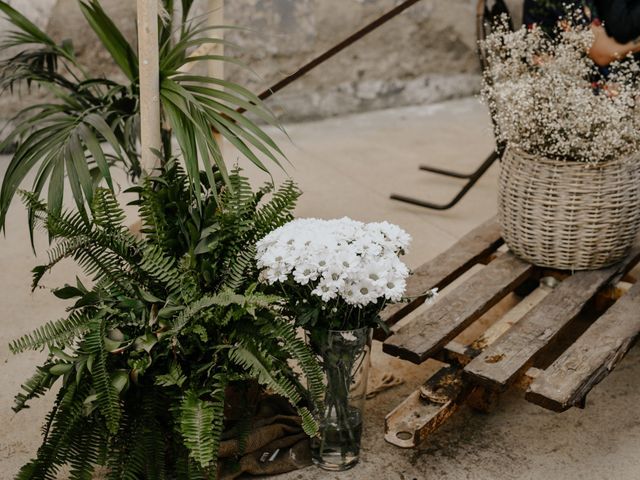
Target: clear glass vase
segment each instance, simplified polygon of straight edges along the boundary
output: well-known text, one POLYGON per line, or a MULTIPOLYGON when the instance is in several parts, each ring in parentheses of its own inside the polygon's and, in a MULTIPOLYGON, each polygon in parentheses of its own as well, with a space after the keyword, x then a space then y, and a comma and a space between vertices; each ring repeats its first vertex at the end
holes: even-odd
POLYGON ((310 344, 320 359, 323 367, 326 388, 324 402, 318 414, 320 425, 319 436, 311 439, 311 450, 313 462, 325 470, 336 471, 346 470, 356 465, 359 459, 363 420, 363 411, 365 401, 373 330, 369 327, 355 330, 333 331, 315 331, 310 334, 310 344))

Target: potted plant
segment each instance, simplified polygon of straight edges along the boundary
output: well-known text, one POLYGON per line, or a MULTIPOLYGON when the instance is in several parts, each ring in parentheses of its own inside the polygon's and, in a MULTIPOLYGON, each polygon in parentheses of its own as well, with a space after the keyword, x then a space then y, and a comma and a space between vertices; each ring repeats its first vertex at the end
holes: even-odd
POLYGON ((632 245, 640 228, 640 118, 637 102, 640 66, 631 58, 618 62, 603 73, 586 54, 593 40, 591 30, 570 18, 553 38, 537 27, 512 32, 505 26, 498 28, 481 44, 488 58, 483 95, 492 112, 498 143, 505 146, 499 178, 499 219, 506 243, 514 253, 536 265, 573 270, 599 268, 619 261, 632 245))
POLYGON ((320 424, 320 434, 312 439, 312 456, 315 463, 324 469, 339 471, 353 467, 359 459, 365 397, 373 328, 380 325, 379 313, 388 302, 399 301, 404 293, 408 268, 398 259, 410 242, 410 236, 397 226, 387 223, 364 223, 345 218, 337 220, 297 219, 275 230, 259 241, 257 247, 257 258, 262 281, 274 286, 274 290, 288 299, 283 311, 305 331, 311 347, 319 358, 325 375, 325 395, 317 413, 320 424))
POLYGON ((171 163, 158 175, 136 188, 144 235, 138 239, 123 223, 124 213, 108 189, 97 189, 90 208, 91 221, 87 223, 80 213, 52 211, 33 194, 24 194, 37 222, 46 228, 54 242, 47 264, 34 268, 34 289, 45 274, 63 259, 72 257, 93 281, 92 287, 79 280, 54 291, 55 296, 72 301, 67 318, 50 322, 10 344, 12 352, 47 348, 47 359, 25 383, 13 409, 23 410, 30 400, 59 385, 55 405, 45 420, 44 439, 35 459, 23 467, 17 478, 52 478, 64 464, 70 466, 71 478, 91 478, 97 465, 106 465, 108 478, 217 478, 217 449, 225 426, 225 399, 229 386, 252 380, 287 398, 298 410, 304 430, 312 436, 318 429, 309 409, 322 393, 321 372, 315 358, 280 311, 281 298, 264 292, 253 258, 256 240, 289 220, 300 191, 289 181, 267 199, 271 186, 253 193, 247 180, 234 170, 229 177, 234 189, 226 189, 219 173, 216 184, 210 185, 203 171, 200 198, 193 197, 189 179, 175 163, 171 163), (308 391, 288 362, 293 358, 310 387, 308 391))
MULTIPOLYGON (((299 191, 291 181, 277 190, 269 184, 255 192, 239 170, 228 171, 211 130, 216 129, 246 157, 264 169, 254 150, 276 162, 282 154, 273 141, 251 120, 236 112, 238 106, 266 121, 277 124, 256 96, 234 83, 186 74, 183 67, 194 60, 227 60, 209 55, 189 56, 193 47, 218 41, 187 21, 191 1, 183 0, 181 24, 172 23, 174 1, 162 2, 169 12, 160 19, 161 108, 164 118, 160 168, 132 190, 143 225, 138 236, 124 225, 125 216, 113 192, 109 168, 118 163, 135 179, 141 174, 138 158, 139 115, 138 60, 135 52, 95 0, 79 2, 85 17, 128 80, 125 84, 86 74, 68 43, 57 44, 5 2, 0 1, 0 8, 18 30, 5 39, 4 47, 23 47, 22 51, 1 66, 3 88, 30 82, 51 88, 56 100, 24 109, 5 143, 17 141, 17 149, 4 178, 0 199, 0 225, 12 199, 29 170, 38 167, 32 192, 24 193, 31 229, 41 225, 53 243, 47 263, 34 269, 34 289, 48 271, 65 258, 75 259, 92 283, 79 281, 53 291, 61 299, 73 300, 66 318, 50 322, 10 344, 12 352, 45 348, 50 353, 16 397, 15 411, 25 408, 30 400, 59 385, 55 404, 45 423, 43 443, 34 459, 22 468, 17 478, 54 478, 62 467, 68 467, 72 478, 91 478, 97 465, 106 467, 108 478, 216 478, 219 474, 218 450, 223 429, 246 434, 250 427, 248 406, 241 419, 230 415, 229 402, 247 401, 241 386, 248 383, 247 393, 257 384, 287 399, 299 413, 298 427, 313 436, 318 427, 311 413, 323 393, 322 374, 316 359, 282 312, 282 298, 265 292, 255 262, 255 242, 290 220, 299 191), (65 178, 72 190, 77 211, 62 211, 65 178), (182 158, 175 159, 170 145, 175 135, 182 158), (40 200, 46 186, 48 203, 40 200)), ((241 452, 246 435, 239 435, 238 444, 241 452)))

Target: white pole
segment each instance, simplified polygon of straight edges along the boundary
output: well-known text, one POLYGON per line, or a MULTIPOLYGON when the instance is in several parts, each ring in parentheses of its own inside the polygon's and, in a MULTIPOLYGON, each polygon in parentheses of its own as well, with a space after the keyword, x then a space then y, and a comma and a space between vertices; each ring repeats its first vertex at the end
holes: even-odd
POLYGON ((143 171, 143 175, 150 175, 158 165, 159 159, 153 150, 160 151, 162 146, 160 126, 159 61, 158 20, 158 0, 137 0, 138 49, 140 76, 140 105, 141 139, 141 164, 143 171))
MULTIPOLYGON (((209 13, 208 18, 208 26, 224 26, 224 0, 209 0, 208 9, 209 13)), ((208 62, 208 73, 210 77, 221 79, 224 79, 224 62, 212 60, 208 62)), ((220 44, 216 44, 212 53, 214 55, 224 55, 224 45, 220 44)), ((217 132, 214 137, 222 153, 223 150, 223 137, 217 132)), ((220 38, 224 38, 224 30, 220 29, 221 30, 212 30, 210 34, 218 36, 220 38)))
MULTIPOLYGON (((208 10, 209 14, 208 22, 209 26, 224 26, 224 0, 209 0, 208 10)), ((211 77, 222 79, 224 78, 224 62, 218 61, 209 61, 208 72, 211 77)), ((224 55, 224 45, 215 45, 215 49, 212 54, 217 55, 224 55)), ((211 35, 215 35, 220 38, 224 38, 223 30, 212 30, 211 35)))

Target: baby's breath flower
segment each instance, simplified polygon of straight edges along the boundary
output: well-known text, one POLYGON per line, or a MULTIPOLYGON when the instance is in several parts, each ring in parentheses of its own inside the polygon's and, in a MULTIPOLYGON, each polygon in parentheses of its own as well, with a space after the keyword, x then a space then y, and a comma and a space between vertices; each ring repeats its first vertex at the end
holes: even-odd
POLYGON ((525 28, 512 32, 504 25, 496 29, 481 45, 488 59, 482 96, 492 111, 496 126, 497 139, 508 146, 533 154, 561 160, 572 160, 594 163, 633 155, 640 149, 640 116, 635 104, 638 93, 640 65, 630 57, 610 65, 608 75, 604 77, 586 53, 593 40, 593 35, 589 27, 574 20, 569 28, 561 29, 554 41, 540 28, 525 28))

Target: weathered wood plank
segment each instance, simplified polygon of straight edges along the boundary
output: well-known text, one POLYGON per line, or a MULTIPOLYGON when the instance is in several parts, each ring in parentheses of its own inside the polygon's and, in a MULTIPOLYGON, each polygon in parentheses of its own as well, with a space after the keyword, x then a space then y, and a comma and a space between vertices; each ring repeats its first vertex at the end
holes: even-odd
POLYGON ((445 287, 477 263, 484 257, 496 250, 503 242, 498 224, 494 217, 473 230, 458 241, 453 246, 430 261, 417 268, 408 279, 407 285, 406 296, 413 299, 411 302, 391 305, 384 310, 380 316, 390 327, 424 303, 426 298, 423 294, 435 288, 441 289, 445 287))
POLYGON ((426 381, 424 385, 414 392, 385 418, 385 439, 390 443, 405 448, 415 447, 432 433, 457 411, 460 405, 465 402, 473 409, 485 412, 492 410, 497 403, 497 395, 493 392, 480 388, 474 388, 469 380, 461 376, 463 366, 495 340, 514 323, 526 313, 531 305, 537 303, 548 294, 549 288, 542 285, 496 322, 478 339, 469 344, 461 344, 454 341, 449 342, 446 347, 450 355, 459 355, 455 362, 442 368, 426 381))
POLYGON ((467 395, 469 384, 464 384, 462 378, 462 371, 459 367, 451 366, 446 366, 437 371, 421 388, 415 391, 385 417, 385 440, 394 445, 404 448, 412 448, 417 446, 436 430, 450 417, 457 411, 467 395))
POLYGON ((527 400, 551 410, 560 412, 582 403, 587 393, 613 370, 640 335, 640 283, 637 283, 593 324, 586 332, 531 384, 525 396, 527 400))
POLYGON ((540 303, 500 338, 465 367, 465 374, 476 383, 497 389, 505 389, 532 364, 538 354, 554 341, 577 317, 586 304, 605 286, 625 273, 637 263, 640 258, 640 248, 635 248, 625 260, 619 264, 602 270, 578 272, 564 280, 540 303))
POLYGON ((508 252, 499 257, 467 280, 453 291, 439 300, 411 323, 399 329, 397 333, 384 342, 383 349, 386 353, 420 364, 442 348, 468 326, 529 277, 534 270, 533 266, 519 259, 508 252))
POLYGON ((450 341, 445 347, 443 360, 447 363, 455 362, 461 365, 466 365, 477 356, 485 349, 492 344, 546 297, 553 290, 543 282, 542 284, 503 315, 500 319, 490 326, 476 339, 468 345, 463 345, 454 340, 450 341))

